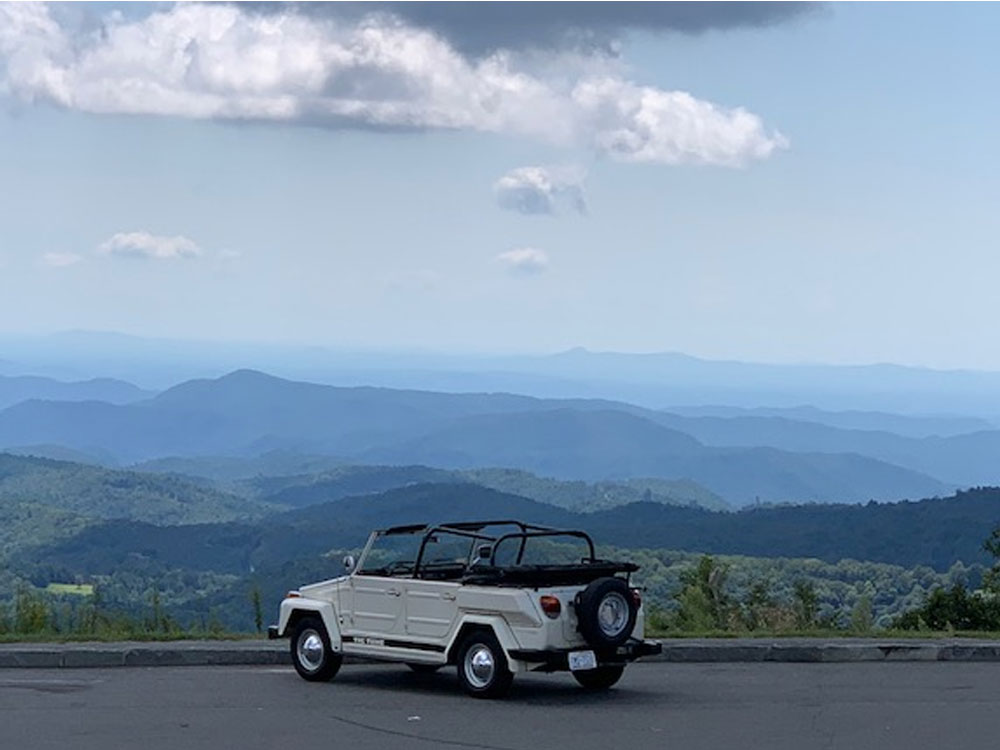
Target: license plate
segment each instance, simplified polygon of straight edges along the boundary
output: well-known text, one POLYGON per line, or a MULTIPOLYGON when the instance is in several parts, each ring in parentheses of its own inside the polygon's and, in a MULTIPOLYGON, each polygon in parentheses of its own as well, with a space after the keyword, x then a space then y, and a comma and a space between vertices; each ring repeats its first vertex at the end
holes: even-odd
POLYGON ((596 655, 592 650, 585 651, 569 652, 569 669, 572 671, 578 671, 595 669, 597 666, 596 655))

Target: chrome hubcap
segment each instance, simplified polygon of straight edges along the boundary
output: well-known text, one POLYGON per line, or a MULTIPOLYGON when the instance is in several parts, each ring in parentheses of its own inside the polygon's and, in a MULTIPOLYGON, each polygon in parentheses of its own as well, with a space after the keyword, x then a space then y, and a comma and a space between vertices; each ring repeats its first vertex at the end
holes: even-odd
POLYGON ((300 635, 297 647, 297 653, 300 663, 309 671, 315 671, 319 669, 322 663, 324 654, 324 646, 321 636, 314 630, 310 629, 305 631, 300 635))
POLYGON ((601 630, 607 637, 617 637, 623 632, 627 625, 629 616, 629 607, 627 601, 620 593, 612 591, 603 598, 598 608, 598 622, 601 630))
POLYGON ((478 688, 483 688, 489 685, 493 678, 495 670, 495 660, 492 651, 486 646, 478 643, 467 651, 464 662, 464 673, 469 683, 478 688))

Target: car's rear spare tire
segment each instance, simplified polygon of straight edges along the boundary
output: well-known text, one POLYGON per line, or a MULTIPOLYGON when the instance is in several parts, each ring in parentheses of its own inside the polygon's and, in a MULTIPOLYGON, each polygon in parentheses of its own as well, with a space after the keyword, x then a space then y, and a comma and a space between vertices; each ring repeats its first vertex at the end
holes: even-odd
POLYGON ((573 676, 582 687, 588 690, 606 690, 618 682, 624 671, 624 666, 620 665, 613 666, 602 666, 595 669, 573 672, 573 676))
POLYGON ((342 664, 342 654, 333 651, 326 629, 321 619, 317 617, 309 616, 299 619, 293 630, 290 646, 293 665, 300 676, 309 681, 328 681, 334 677, 342 664))
POLYGON ((475 697, 484 698, 500 698, 508 692, 513 680, 513 674, 509 669, 507 659, 499 642, 491 630, 477 630, 469 634, 462 643, 457 656, 457 671, 459 680, 466 692, 475 697))
POLYGON ((635 626, 638 608, 626 581, 617 577, 604 577, 594 581, 576 596, 575 605, 579 630, 589 644, 596 648, 605 648, 621 646, 628 640, 635 626))

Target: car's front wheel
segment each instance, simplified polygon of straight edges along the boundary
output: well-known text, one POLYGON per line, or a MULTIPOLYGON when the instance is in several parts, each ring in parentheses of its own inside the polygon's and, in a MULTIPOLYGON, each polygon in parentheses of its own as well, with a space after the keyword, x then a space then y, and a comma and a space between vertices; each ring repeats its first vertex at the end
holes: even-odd
POLYGON ((484 698, 500 698, 508 692, 513 680, 513 674, 509 669, 506 657, 500 644, 491 631, 475 631, 466 638, 459 651, 457 661, 458 678, 467 693, 475 697, 484 698))
POLYGON ((295 669, 301 677, 309 681, 328 681, 336 675, 342 663, 342 655, 332 650, 326 629, 321 619, 316 617, 304 617, 296 623, 291 639, 291 656, 295 669))
POLYGON ((624 671, 624 666, 603 666, 592 670, 576 671, 572 673, 579 684, 585 689, 595 691, 608 689, 618 682, 622 676, 624 671))

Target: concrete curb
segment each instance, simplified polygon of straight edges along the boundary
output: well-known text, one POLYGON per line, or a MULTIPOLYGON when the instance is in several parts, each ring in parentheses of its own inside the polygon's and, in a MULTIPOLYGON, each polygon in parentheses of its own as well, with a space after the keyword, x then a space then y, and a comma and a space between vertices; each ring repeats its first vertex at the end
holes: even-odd
MULTIPOLYGON (((880 641, 876 639, 664 639, 662 655, 643 658, 644 662, 699 663, 836 663, 869 662, 1000 661, 1000 642, 951 640, 931 641, 880 641)), ((274 641, 215 641, 0 644, 0 668, 77 668, 239 665, 282 665, 290 663, 287 640, 274 641)), ((360 663, 362 659, 350 659, 349 662, 360 663)))
POLYGON ((187 642, 147 642, 0 644, 0 668, 69 668, 185 666, 290 664, 287 641, 272 642, 264 641, 191 641, 187 642))

